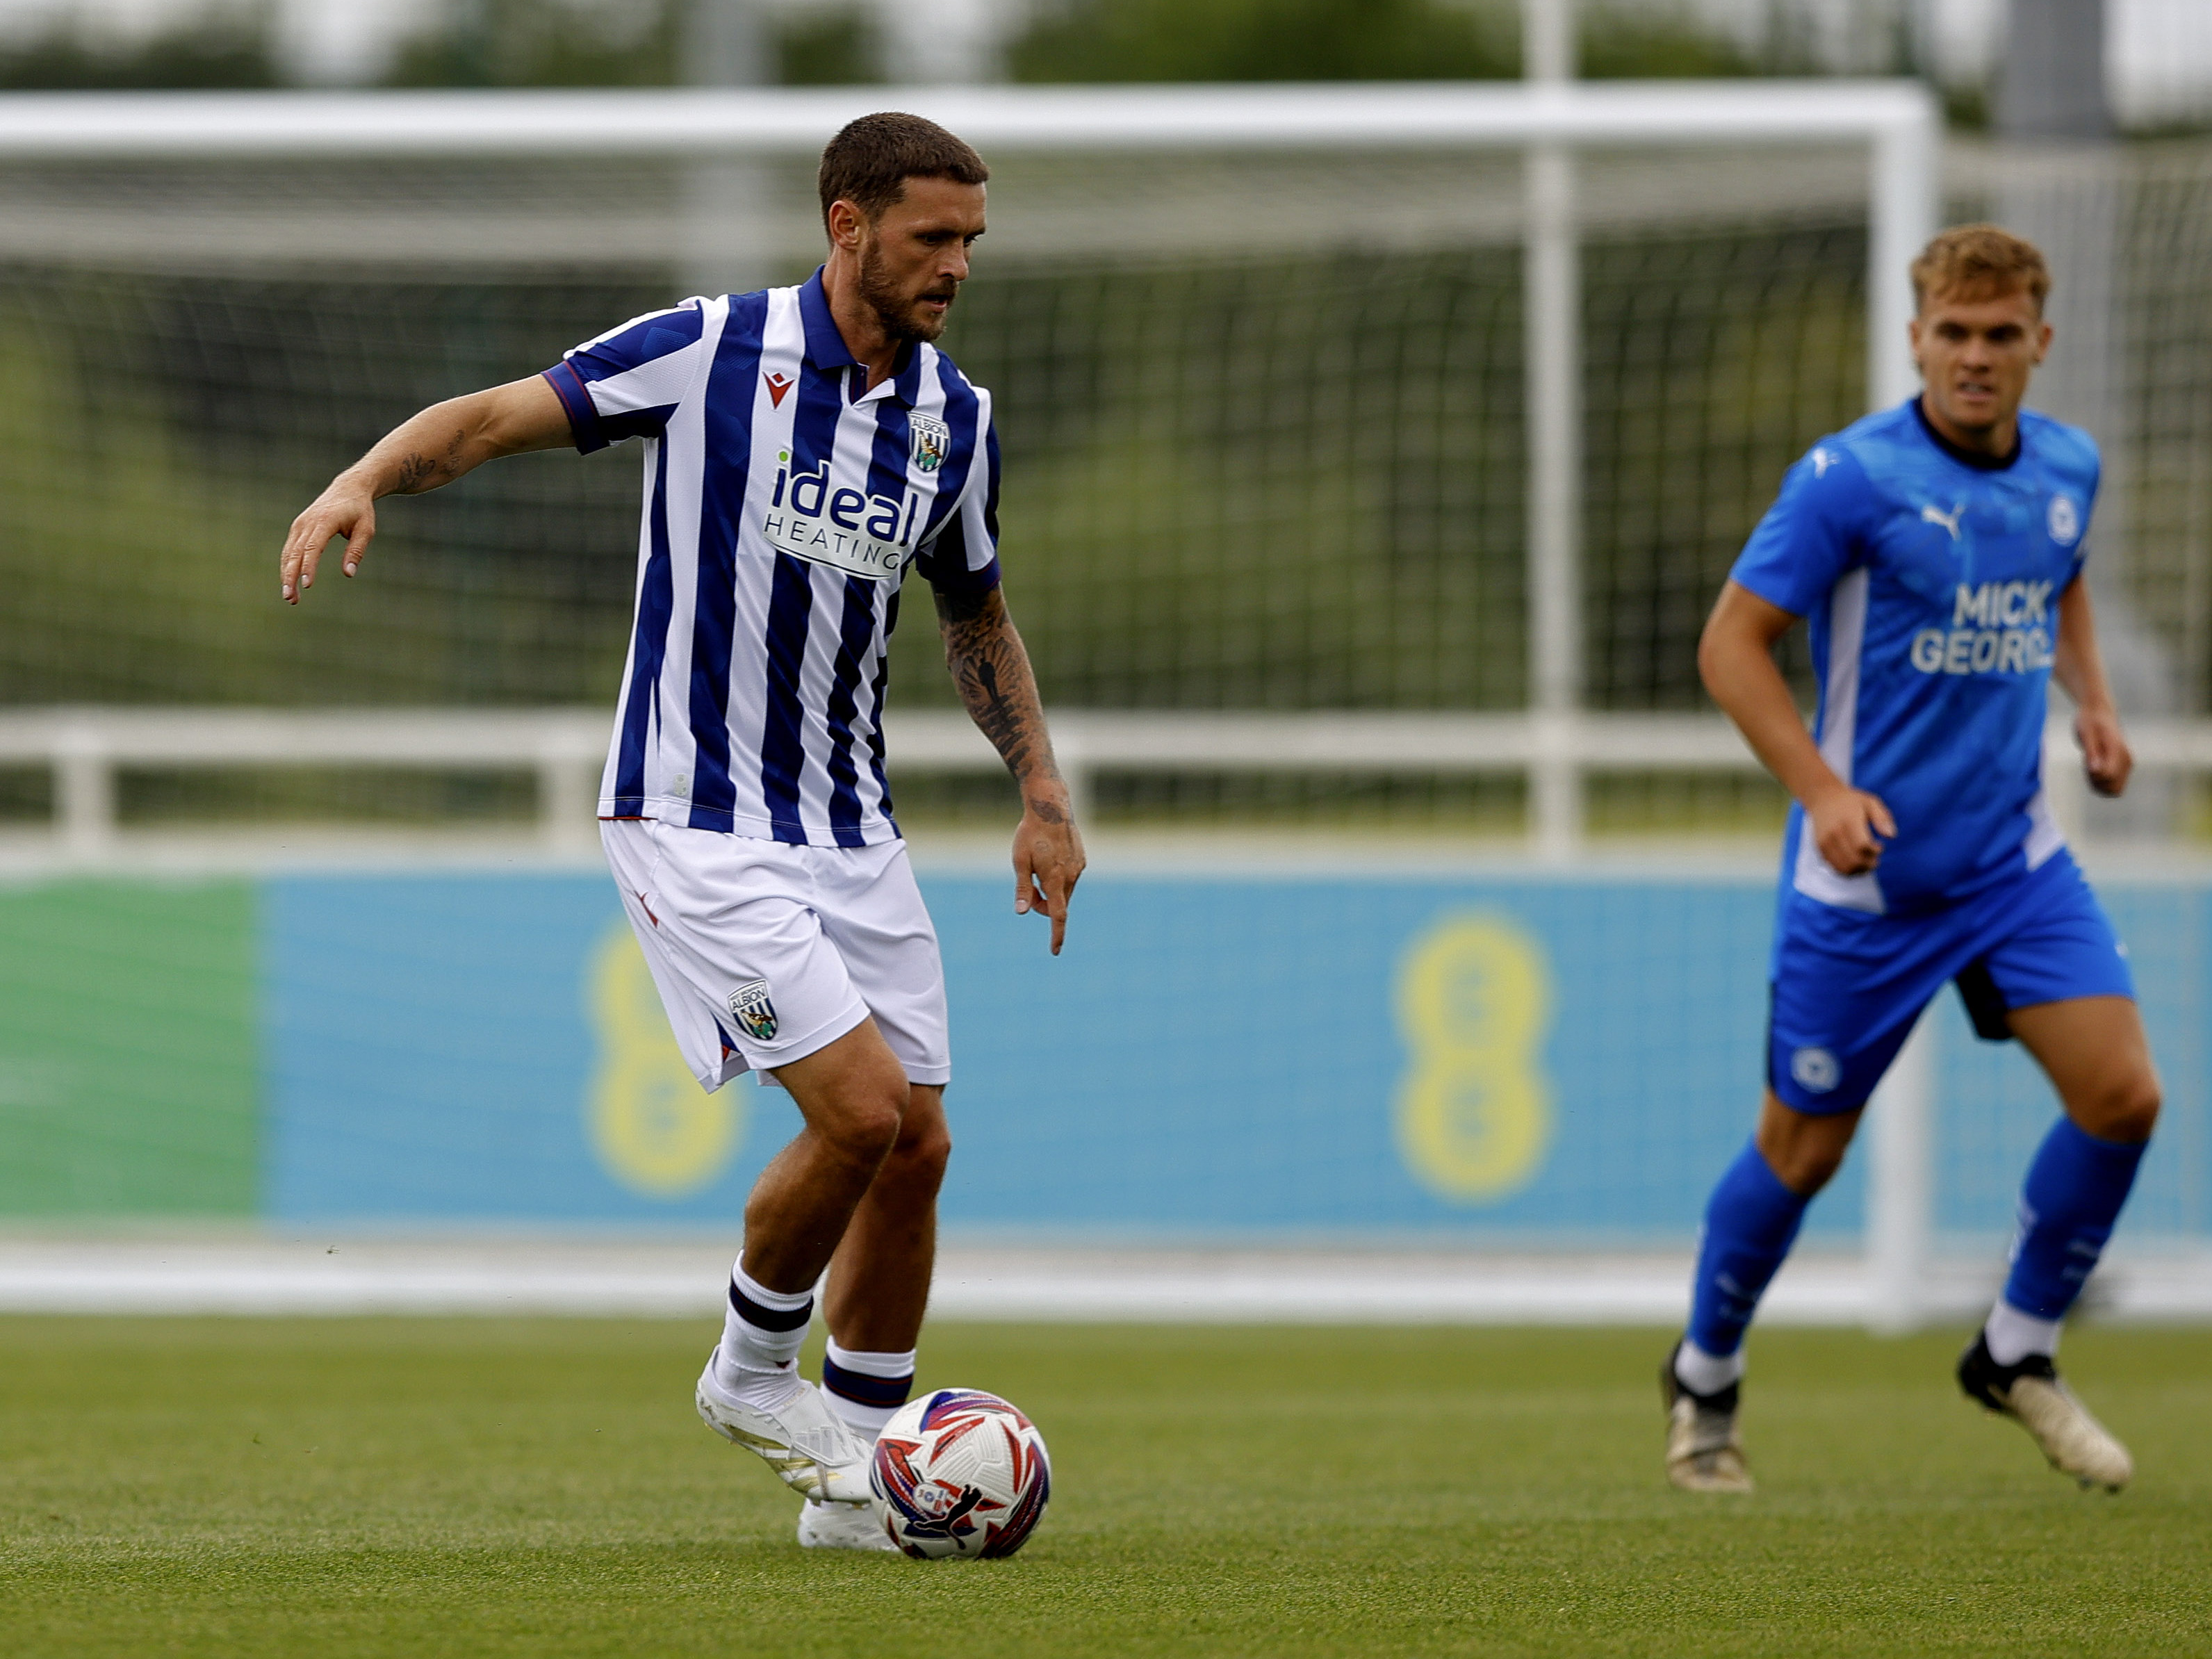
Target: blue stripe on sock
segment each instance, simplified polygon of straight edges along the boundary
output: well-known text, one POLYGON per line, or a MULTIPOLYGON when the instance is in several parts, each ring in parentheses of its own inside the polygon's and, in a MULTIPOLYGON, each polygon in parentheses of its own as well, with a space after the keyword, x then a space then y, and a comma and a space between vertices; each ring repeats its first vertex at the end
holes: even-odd
POLYGON ((911 1392, 914 1378, 911 1373, 899 1378, 884 1378, 847 1370, 825 1356, 823 1365, 823 1385, 828 1390, 861 1405, 877 1408, 894 1408, 905 1403, 911 1392))
POLYGON ((772 1332, 787 1332, 805 1327, 811 1320, 813 1304, 811 1297, 798 1309, 786 1310, 769 1308, 745 1296, 732 1279, 729 1291, 729 1304, 740 1319, 759 1329, 772 1332))

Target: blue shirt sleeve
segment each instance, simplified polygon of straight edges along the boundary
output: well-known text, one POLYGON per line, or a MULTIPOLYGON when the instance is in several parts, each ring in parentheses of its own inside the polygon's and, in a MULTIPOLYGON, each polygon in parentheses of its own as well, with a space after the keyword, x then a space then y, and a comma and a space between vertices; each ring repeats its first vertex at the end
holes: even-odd
POLYGON ((2101 454, 2092 443, 2089 447, 2086 495, 2081 512, 2081 525, 2073 548, 2073 562, 2066 584, 2069 587, 2085 569, 2090 550, 2089 527, 2094 521, 2094 514, 2101 488, 2101 454))
POLYGON ((1824 440, 1790 469, 1777 499, 1753 532, 1730 571, 1730 580, 1796 617, 1808 615, 1820 605, 1838 580, 1864 559, 1865 533, 1874 507, 1872 486, 1857 459, 1832 438, 1824 440))
POLYGON ((915 568, 940 592, 981 593, 1000 586, 1001 574, 996 551, 999 535, 998 511, 1000 479, 1000 457, 994 422, 985 427, 983 476, 975 479, 939 534, 917 554, 915 568))
POLYGON ((640 317, 573 349, 543 375, 561 399, 578 450, 587 453, 627 438, 658 435, 694 380, 703 347, 702 311, 697 301, 640 317))

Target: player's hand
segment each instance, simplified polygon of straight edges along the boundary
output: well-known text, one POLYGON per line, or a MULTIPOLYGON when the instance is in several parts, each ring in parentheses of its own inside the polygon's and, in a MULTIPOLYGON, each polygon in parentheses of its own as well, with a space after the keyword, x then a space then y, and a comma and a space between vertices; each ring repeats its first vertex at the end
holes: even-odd
POLYGON ((2132 769, 2132 753, 2124 736, 2116 712, 2108 708, 2082 708, 2075 715, 2075 730, 2089 786, 2099 795, 2117 798, 2124 793, 2132 769))
POLYGON ((1841 875, 1854 876, 1874 871, 1881 855, 1883 841, 1896 837, 1896 826, 1887 805, 1873 793, 1840 786, 1806 804, 1809 830, 1822 859, 1841 875))
POLYGON ((1036 913, 1050 919, 1050 952, 1060 954, 1065 936, 1069 900, 1087 862, 1065 786, 1055 781, 1024 792, 1024 812, 1015 836, 1012 855, 1016 881, 1015 908, 1017 914, 1036 913))
POLYGON ((341 475, 294 521, 280 560, 281 596, 285 603, 297 605, 304 589, 312 586, 322 553, 334 539, 343 538, 347 543, 342 568, 348 577, 355 575, 375 530, 374 495, 369 486, 349 473, 341 475))

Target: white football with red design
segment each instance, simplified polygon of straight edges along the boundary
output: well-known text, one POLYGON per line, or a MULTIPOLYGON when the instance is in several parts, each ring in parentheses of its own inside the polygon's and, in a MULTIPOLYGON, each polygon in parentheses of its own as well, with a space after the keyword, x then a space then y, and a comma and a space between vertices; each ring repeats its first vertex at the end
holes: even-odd
POLYGON ((1028 1540, 1049 1498, 1049 1460, 1042 1434, 1018 1409, 996 1395, 974 1389, 939 1389, 907 1403, 887 1424, 876 1442, 870 1478, 886 1531, 897 1547, 915 1559, 982 1559, 1011 1556, 1028 1540))

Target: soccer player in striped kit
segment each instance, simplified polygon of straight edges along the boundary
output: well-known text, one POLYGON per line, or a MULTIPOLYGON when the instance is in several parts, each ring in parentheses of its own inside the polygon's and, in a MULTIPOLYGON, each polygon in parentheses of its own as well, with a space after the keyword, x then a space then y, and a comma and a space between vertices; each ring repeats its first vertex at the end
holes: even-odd
POLYGON ((2051 1079, 2063 1108, 2026 1172, 2014 1255, 2002 1291, 1956 1373, 1967 1397, 2020 1423, 2054 1466, 2084 1484, 2118 1491, 2133 1474, 2130 1454, 2067 1389, 2054 1365, 2060 1330, 2118 1220, 2161 1102, 2124 949, 2065 844, 2044 791, 2042 736, 2051 678, 2069 693, 2088 784, 2107 796, 2122 793, 2132 765, 2100 655, 2084 564, 2100 462, 2090 435, 2021 406, 2053 334, 2042 315, 2050 276, 2037 249, 1990 225, 1944 232, 1912 264, 1921 395, 1822 440, 1796 466, 1735 564, 1699 645, 1704 683, 1792 796, 1772 961, 1768 1084, 1755 1133, 1714 1188, 1705 1214, 1688 1329, 1663 1368, 1669 1479, 1690 1491, 1744 1492, 1752 1486, 1736 1432, 1745 1331, 1811 1200, 1838 1168, 1866 1102, 1930 998, 1954 981, 1979 1036, 2021 1042, 2051 1079), (1808 617, 1821 696, 1814 732, 1806 731, 1771 648, 1802 617, 1808 617))
POLYGON ((282 557, 283 598, 296 604, 334 538, 353 576, 374 532, 377 498, 435 489, 490 459, 530 451, 640 440, 645 473, 635 625, 599 808, 606 854, 686 1061, 708 1091, 754 1069, 792 1093, 805 1126, 763 1173, 749 1201, 723 1335, 698 1383, 697 1407, 712 1429, 762 1457, 804 1496, 799 1538, 810 1547, 891 1548, 869 1519, 866 1458, 877 1431, 908 1394, 933 1257, 935 1200, 950 1146, 942 1097, 951 1075, 939 951, 890 807, 882 729, 889 640, 909 569, 931 583, 951 670, 967 708, 1017 778, 1024 808, 1014 841, 1015 909, 1048 917, 1055 955, 1085 859, 1024 650, 1001 597, 996 550, 1000 462, 990 399, 935 348, 985 225, 987 167, 965 142, 920 117, 884 112, 850 123, 825 149, 818 178, 829 259, 800 286, 686 301, 587 341, 542 375, 441 403, 402 424, 334 481, 295 523, 282 557), (830 1346, 819 1390, 796 1370, 823 1273, 830 1346))

